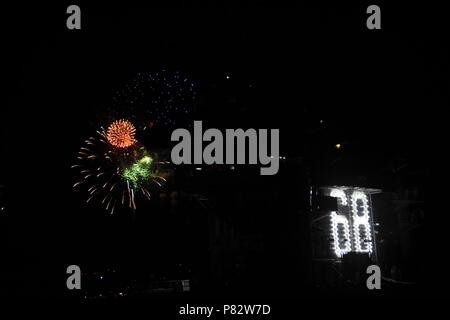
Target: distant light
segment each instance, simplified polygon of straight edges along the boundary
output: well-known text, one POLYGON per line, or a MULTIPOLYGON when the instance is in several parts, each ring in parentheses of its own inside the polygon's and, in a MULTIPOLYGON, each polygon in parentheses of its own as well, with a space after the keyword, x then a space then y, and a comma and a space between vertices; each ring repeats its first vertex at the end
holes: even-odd
POLYGON ((231 171, 232 170, 235 170, 235 166, 231 165, 233 166, 230 166, 231 171))
POLYGON ((103 276, 100 276, 100 279, 103 279, 103 276))
POLYGON ((230 76, 228 75, 227 74, 225 78, 228 80, 230 79, 230 76))
POLYGON ((323 124, 323 120, 320 120, 320 123, 323 124))
POLYGON ((336 149, 340 149, 341 148, 341 144, 337 144, 335 145, 336 149))
POLYGON ((203 169, 201 167, 197 167, 195 168, 197 171, 201 171, 203 169))

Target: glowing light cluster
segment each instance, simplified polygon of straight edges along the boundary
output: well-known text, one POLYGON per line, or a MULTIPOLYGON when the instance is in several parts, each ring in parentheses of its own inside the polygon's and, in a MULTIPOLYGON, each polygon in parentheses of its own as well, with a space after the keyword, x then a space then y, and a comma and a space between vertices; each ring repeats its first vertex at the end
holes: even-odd
POLYGON ((147 130, 154 126, 158 128, 163 128, 169 130, 181 127, 188 127, 192 125, 192 111, 197 99, 197 84, 186 74, 179 71, 162 69, 156 72, 140 72, 128 83, 116 92, 109 107, 111 114, 118 118, 125 118, 131 120, 139 130, 147 130))
POLYGON ((368 199, 366 194, 360 191, 354 191, 351 197, 351 202, 353 222, 353 228, 354 236, 355 248, 357 252, 372 252, 372 244, 371 227, 369 221, 369 210, 368 199))
POLYGON ((108 211, 112 214, 118 209, 127 207, 132 210, 136 210, 136 197, 142 195, 149 200, 156 186, 161 187, 166 180, 165 178, 171 173, 163 168, 168 162, 160 161, 157 153, 153 153, 151 158, 145 147, 137 142, 134 138, 135 129, 129 121, 121 120, 114 122, 106 132, 102 126, 97 136, 88 138, 78 152, 75 165, 70 166, 78 171, 78 180, 72 187, 79 189, 84 189, 87 194, 86 204, 97 200, 108 211))
POLYGON ((342 215, 339 215, 335 212, 331 212, 331 227, 333 239, 333 249, 335 253, 338 257, 342 257, 342 255, 351 251, 351 243, 350 230, 349 223, 346 217, 342 215), (341 227, 341 231, 344 232, 342 236, 339 231, 339 227, 341 227))
POLYGON ((332 189, 330 193, 331 198, 332 197, 335 197, 339 199, 340 201, 340 205, 345 206, 348 204, 347 199, 347 197, 345 193, 342 189, 332 189))
POLYGON ((129 121, 125 120, 117 120, 112 123, 108 128, 106 133, 106 137, 109 143, 114 146, 120 148, 126 148, 131 146, 136 143, 136 139, 134 138, 136 130, 134 126, 129 121))
MULTIPOLYGON (((342 215, 338 215, 338 212, 332 211, 330 216, 331 220, 331 227, 333 239, 333 249, 338 257, 342 257, 342 255, 346 253, 351 251, 351 245, 350 228, 349 223, 346 217, 342 215), (339 227, 341 227, 341 231, 343 231, 343 237, 339 232, 339 227)), ((347 197, 344 191, 340 189, 332 189, 330 193, 330 197, 335 197, 339 199, 339 205, 343 206, 347 206, 347 197)))
POLYGON ((145 156, 130 167, 125 169, 122 176, 133 184, 133 185, 136 189, 139 180, 145 180, 149 178, 151 176, 152 172, 150 168, 150 166, 152 162, 152 158, 148 156, 145 156))
POLYGON ((348 196, 345 190, 335 188, 330 190, 330 196, 338 198, 338 212, 332 211, 330 215, 331 227, 331 234, 333 239, 332 248, 337 257, 341 257, 346 253, 353 251, 358 252, 362 252, 373 253, 373 243, 370 220, 369 201, 367 194, 358 190, 353 190, 350 196, 350 201, 348 201, 348 196), (346 213, 351 213, 351 220, 347 217, 346 213), (345 208, 349 208, 347 212, 345 208))

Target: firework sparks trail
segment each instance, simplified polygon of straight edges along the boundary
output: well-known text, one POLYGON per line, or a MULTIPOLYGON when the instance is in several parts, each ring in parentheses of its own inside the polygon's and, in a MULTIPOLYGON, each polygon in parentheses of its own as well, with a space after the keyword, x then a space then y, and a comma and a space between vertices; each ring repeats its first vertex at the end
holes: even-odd
POLYGON ((156 72, 140 72, 129 82, 121 88, 117 90, 108 108, 107 114, 115 119, 122 118, 130 119, 135 125, 138 130, 146 130, 155 126, 155 128, 164 128, 170 131, 179 127, 189 127, 192 122, 192 115, 196 102, 198 101, 197 90, 198 85, 185 73, 178 71, 172 71, 164 69, 156 72))
POLYGON ((81 177, 72 187, 77 189, 86 186, 88 197, 85 203, 89 203, 97 199, 106 210, 112 214, 117 210, 116 203, 126 207, 126 203, 131 210, 136 211, 137 190, 147 199, 150 199, 152 186, 160 186, 167 180, 159 174, 159 168, 169 162, 157 161, 149 155, 144 146, 140 145, 135 138, 136 128, 127 120, 116 120, 106 130, 102 127, 97 137, 91 137, 85 141, 86 146, 81 147, 77 155, 77 162, 70 167, 76 169, 81 177))
POLYGON ((134 126, 130 122, 126 120, 117 120, 112 123, 109 127, 106 134, 106 138, 109 143, 114 146, 120 148, 127 148, 131 146, 136 143, 135 134, 136 130, 134 126))

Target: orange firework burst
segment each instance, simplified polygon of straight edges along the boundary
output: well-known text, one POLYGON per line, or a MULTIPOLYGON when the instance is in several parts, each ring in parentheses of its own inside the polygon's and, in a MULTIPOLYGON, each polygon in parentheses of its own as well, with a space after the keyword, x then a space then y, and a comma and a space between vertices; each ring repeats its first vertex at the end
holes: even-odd
POLYGON ((109 143, 114 146, 120 148, 126 148, 131 146, 136 143, 136 139, 134 138, 135 134, 135 127, 129 121, 125 120, 117 120, 112 123, 107 130, 106 137, 109 143))

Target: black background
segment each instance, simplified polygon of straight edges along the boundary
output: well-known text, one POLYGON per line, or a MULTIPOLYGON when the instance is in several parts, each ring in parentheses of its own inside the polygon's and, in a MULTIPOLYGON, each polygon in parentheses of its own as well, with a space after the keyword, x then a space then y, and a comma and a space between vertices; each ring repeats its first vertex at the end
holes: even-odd
MULTIPOLYGON (((3 41, 5 89, 1 110, 2 135, 1 152, 2 183, 6 186, 8 220, 2 236, 6 244, 4 268, 16 274, 15 293, 20 296, 65 297, 65 266, 72 264, 95 266, 118 260, 130 260, 128 267, 138 272, 154 260, 147 253, 179 250, 180 236, 171 235, 171 227, 157 227, 171 222, 157 216, 148 219, 148 226, 154 236, 149 243, 143 241, 145 230, 130 241, 129 235, 136 230, 120 221, 108 220, 100 213, 79 209, 83 206, 72 192, 73 177, 69 168, 76 151, 92 129, 89 125, 115 92, 138 72, 153 71, 165 67, 186 72, 200 84, 200 94, 203 99, 194 116, 207 127, 230 128, 280 128, 280 153, 292 157, 308 156, 312 165, 320 173, 335 144, 343 142, 350 159, 339 170, 341 176, 366 176, 364 183, 387 190, 395 189, 388 170, 402 165, 400 159, 406 159, 407 165, 428 178, 431 163, 439 162, 445 149, 445 125, 444 110, 448 105, 449 73, 449 52, 447 26, 443 8, 426 4, 376 2, 382 8, 382 30, 366 29, 366 2, 334 4, 306 2, 287 4, 252 1, 229 3, 218 1, 195 4, 168 1, 163 4, 99 3, 95 5, 79 1, 82 12, 82 30, 67 30, 65 10, 70 3, 50 4, 20 4, 4 7, 2 20, 6 25, 3 41), (231 95, 238 103, 223 103, 231 95), (249 90, 248 84, 254 84, 254 90, 249 90)), ((274 235, 280 233, 287 222, 283 219, 264 217, 260 223, 265 230, 274 225, 274 235)), ((266 251, 277 273, 289 272, 288 261, 272 261, 280 258, 273 249, 266 251)), ((421 185, 428 199, 431 183, 426 179, 413 182, 421 185)), ((186 245, 203 245, 202 235, 195 235, 186 245)), ((289 185, 297 185, 284 175, 279 172, 289 185)), ((200 218, 192 218, 192 224, 202 223, 200 218)), ((433 265, 438 256, 431 256, 429 264, 433 265)))

